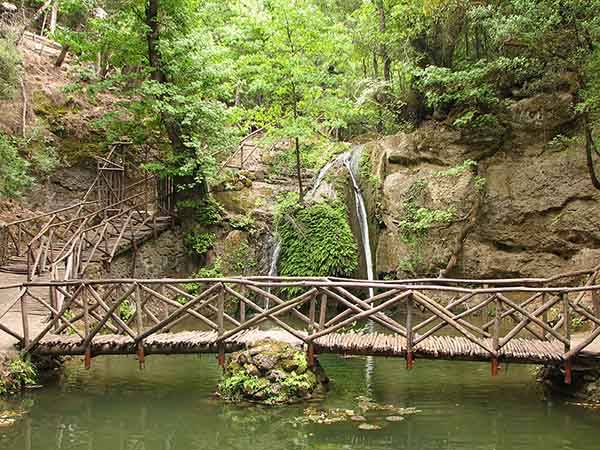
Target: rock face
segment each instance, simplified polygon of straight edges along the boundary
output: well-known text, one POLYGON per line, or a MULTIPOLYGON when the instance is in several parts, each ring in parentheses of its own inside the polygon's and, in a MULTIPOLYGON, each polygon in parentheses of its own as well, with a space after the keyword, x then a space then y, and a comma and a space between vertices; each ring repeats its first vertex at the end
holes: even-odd
POLYGON ((307 361, 304 352, 285 343, 272 341, 263 341, 257 343, 249 349, 232 354, 228 360, 224 377, 218 388, 220 394, 224 399, 232 401, 249 401, 267 404, 281 404, 290 403, 313 397, 317 393, 323 392, 328 380, 323 371, 317 363, 313 368, 308 367, 307 361))
POLYGON ((545 367, 540 369, 537 376, 538 380, 542 383, 549 392, 568 396, 579 401, 587 403, 600 404, 600 370, 596 369, 580 370, 574 370, 572 373, 572 381, 570 385, 564 384, 564 374, 560 368, 554 367, 545 367))
POLYGON ((380 223, 377 240, 376 262, 378 275, 436 275, 445 268, 454 253, 457 260, 450 275, 489 278, 507 276, 543 276, 597 265, 600 260, 600 193, 592 187, 587 170, 583 143, 567 136, 573 133, 573 98, 568 92, 518 100, 509 105, 507 116, 497 130, 457 130, 441 122, 427 121, 416 131, 386 138, 368 146, 374 174, 382 180, 378 200, 380 223), (448 211, 452 217, 426 223, 428 229, 410 233, 411 229, 434 216, 436 211, 448 211))

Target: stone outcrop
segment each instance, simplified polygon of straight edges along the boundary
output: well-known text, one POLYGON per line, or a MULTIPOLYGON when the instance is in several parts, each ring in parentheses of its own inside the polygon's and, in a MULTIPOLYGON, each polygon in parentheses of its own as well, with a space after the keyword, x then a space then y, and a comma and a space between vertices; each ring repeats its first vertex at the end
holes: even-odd
POLYGON ((538 381, 540 381, 550 393, 557 393, 561 395, 570 397, 578 401, 591 404, 600 404, 600 370, 592 368, 580 368, 577 370, 573 370, 571 384, 567 385, 564 381, 564 371, 557 367, 542 367, 537 374, 538 381))
POLYGON ((234 353, 228 359, 223 380, 219 385, 219 393, 223 399, 234 401, 248 401, 269 404, 281 404, 290 403, 310 398, 323 391, 328 380, 323 371, 317 363, 314 368, 308 366, 305 354, 302 350, 282 342, 268 341, 261 341, 246 350, 234 353))
POLYGON ((560 93, 516 100, 509 106, 507 116, 501 121, 504 125, 494 132, 483 130, 484 139, 477 138, 477 132, 458 130, 440 122, 428 121, 412 133, 402 133, 368 145, 374 173, 382 180, 378 200, 380 223, 377 239, 376 263, 379 275, 390 273, 436 275, 444 269, 454 251, 458 248, 458 262, 451 273, 455 276, 467 274, 471 277, 542 276, 596 265, 600 259, 600 193, 592 188, 587 171, 583 143, 567 136, 576 134, 573 128, 574 115, 572 94, 560 93), (402 232, 403 221, 407 220, 407 204, 410 200, 415 207, 432 211, 453 210, 453 218, 446 223, 434 223, 417 244, 402 232), (479 194, 481 201, 472 227, 462 235, 479 194), (463 242, 457 248, 457 239, 463 242))

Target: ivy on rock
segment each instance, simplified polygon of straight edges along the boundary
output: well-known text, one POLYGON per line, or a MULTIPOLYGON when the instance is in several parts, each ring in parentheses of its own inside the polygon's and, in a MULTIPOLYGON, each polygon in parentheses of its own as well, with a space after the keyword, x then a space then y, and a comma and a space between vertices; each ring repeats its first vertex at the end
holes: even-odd
POLYGON ((323 201, 309 205, 302 205, 296 202, 297 196, 288 196, 280 202, 275 218, 277 230, 282 247, 279 265, 279 272, 281 276, 345 276, 350 274, 358 267, 358 248, 353 236, 348 220, 346 206, 340 202, 323 201))

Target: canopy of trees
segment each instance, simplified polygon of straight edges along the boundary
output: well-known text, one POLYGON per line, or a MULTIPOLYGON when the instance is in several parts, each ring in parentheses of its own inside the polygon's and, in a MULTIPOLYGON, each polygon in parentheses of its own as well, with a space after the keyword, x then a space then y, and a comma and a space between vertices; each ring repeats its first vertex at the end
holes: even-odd
POLYGON ((600 0, 302 0, 54 0, 59 22, 53 33, 83 65, 93 64, 96 71, 85 76, 99 88, 118 89, 123 102, 123 112, 105 117, 104 124, 110 139, 125 136, 137 142, 150 143, 162 152, 165 161, 154 169, 185 177, 188 186, 201 188, 215 176, 217 165, 231 153, 242 136, 263 127, 269 139, 289 142, 290 165, 300 178, 302 168, 310 165, 312 151, 326 143, 370 132, 387 133, 414 126, 430 115, 453 127, 474 129, 498 125, 507 99, 517 92, 522 96, 555 91, 566 87, 575 94, 581 136, 585 139, 592 184, 600 189, 594 166, 599 156, 594 131, 600 104, 600 0))

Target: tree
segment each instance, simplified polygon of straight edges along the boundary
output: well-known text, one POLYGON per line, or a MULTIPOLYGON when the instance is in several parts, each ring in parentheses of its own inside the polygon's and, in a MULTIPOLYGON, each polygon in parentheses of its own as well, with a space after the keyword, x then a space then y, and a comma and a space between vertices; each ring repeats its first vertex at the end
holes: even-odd
POLYGON ((259 117, 272 139, 290 139, 293 143, 296 174, 298 181, 299 202, 303 201, 304 190, 302 183, 302 151, 305 144, 330 127, 342 127, 346 124, 341 120, 343 108, 351 110, 353 106, 347 92, 344 78, 350 54, 350 42, 344 30, 310 1, 306 0, 285 1, 277 0, 266 3, 265 15, 253 25, 258 29, 257 39, 260 43, 260 54, 246 55, 238 61, 244 66, 240 71, 246 74, 247 93, 259 100, 249 108, 253 117, 259 117))

